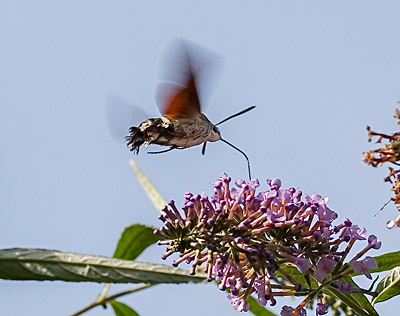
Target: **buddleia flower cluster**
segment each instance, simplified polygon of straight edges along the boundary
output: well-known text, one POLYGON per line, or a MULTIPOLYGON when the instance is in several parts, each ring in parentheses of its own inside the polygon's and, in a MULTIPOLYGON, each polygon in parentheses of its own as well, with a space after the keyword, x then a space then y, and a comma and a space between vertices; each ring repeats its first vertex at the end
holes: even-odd
POLYGON ((324 303, 323 289, 332 288, 345 293, 361 292, 373 295, 374 293, 357 287, 351 280, 348 275, 352 273, 360 273, 371 279, 370 269, 378 268, 374 258, 365 255, 371 248, 378 249, 382 243, 373 235, 366 237, 366 231, 353 224, 347 218, 335 227, 332 223, 338 215, 327 207, 327 200, 317 194, 305 195, 297 188, 282 189, 280 179, 266 180, 270 190, 257 193, 258 180, 237 180, 235 184, 237 188, 231 188, 231 179, 224 173, 214 184, 214 195, 209 199, 205 194, 195 195, 189 192, 185 193, 185 202, 180 212, 173 201, 166 205, 160 218, 165 225, 154 232, 161 237, 159 244, 168 246, 164 259, 175 253, 179 253, 179 258, 172 263, 175 267, 184 262, 191 264, 190 274, 195 274, 198 268, 203 265, 209 282, 215 280, 221 290, 228 292, 228 298, 235 309, 239 311, 249 311, 248 297, 255 295, 259 305, 275 305, 279 296, 303 296, 301 303, 294 307, 286 306, 282 307, 281 315, 306 315, 305 305, 315 299, 317 316, 328 312, 328 305, 324 303), (349 259, 349 253, 355 242, 367 240, 365 247, 357 254, 349 259))
MULTIPOLYGON (((371 142, 375 137, 375 143, 385 143, 382 147, 363 153, 363 163, 375 167, 380 166, 386 163, 389 163, 397 168, 389 167, 389 175, 383 181, 392 183, 391 190, 395 195, 389 200, 394 202, 398 209, 400 209, 400 170, 398 161, 400 160, 400 132, 396 132, 391 135, 375 132, 367 125, 368 137, 368 141, 371 142)), ((394 220, 392 220, 387 223, 387 228, 392 229, 400 225, 400 215, 394 220)), ((394 116, 400 128, 400 112, 397 108, 395 112, 394 116)))

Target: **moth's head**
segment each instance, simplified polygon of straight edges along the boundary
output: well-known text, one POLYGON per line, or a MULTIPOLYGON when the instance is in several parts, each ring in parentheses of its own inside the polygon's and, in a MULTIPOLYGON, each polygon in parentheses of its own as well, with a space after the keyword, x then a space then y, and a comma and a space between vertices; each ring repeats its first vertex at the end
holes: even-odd
POLYGON ((211 131, 211 132, 210 140, 208 141, 214 142, 212 141, 217 141, 221 139, 221 136, 220 131, 217 126, 213 125, 213 127, 211 131))

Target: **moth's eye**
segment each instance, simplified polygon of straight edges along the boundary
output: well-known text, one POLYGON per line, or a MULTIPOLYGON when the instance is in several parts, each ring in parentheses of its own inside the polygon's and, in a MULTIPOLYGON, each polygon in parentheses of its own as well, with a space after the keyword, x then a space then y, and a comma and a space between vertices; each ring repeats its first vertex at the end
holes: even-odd
POLYGON ((213 132, 219 134, 220 133, 219 129, 215 126, 213 128, 213 132))

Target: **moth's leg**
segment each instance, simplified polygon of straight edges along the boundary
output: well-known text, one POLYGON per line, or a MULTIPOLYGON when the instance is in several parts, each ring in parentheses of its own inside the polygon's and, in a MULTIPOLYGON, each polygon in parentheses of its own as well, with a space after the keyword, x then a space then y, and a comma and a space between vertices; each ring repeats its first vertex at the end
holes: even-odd
POLYGON ((202 149, 202 155, 205 155, 206 147, 207 142, 204 142, 202 149))
POLYGON ((170 151, 174 149, 177 149, 182 150, 188 148, 186 147, 177 147, 171 146, 170 148, 162 151, 154 152, 148 152, 148 154, 156 154, 165 153, 170 151))
POLYGON ((177 147, 171 146, 170 148, 165 150, 154 152, 148 152, 148 154, 159 154, 168 152, 174 149, 177 149, 177 147))

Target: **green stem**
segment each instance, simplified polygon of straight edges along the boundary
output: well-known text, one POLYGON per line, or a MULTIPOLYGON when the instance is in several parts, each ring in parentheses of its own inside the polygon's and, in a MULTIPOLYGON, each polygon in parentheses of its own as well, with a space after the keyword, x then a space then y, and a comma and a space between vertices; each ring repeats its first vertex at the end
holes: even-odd
POLYGON ((103 301, 106 297, 109 291, 111 284, 109 283, 105 283, 104 286, 103 291, 99 296, 96 301, 103 301))
POLYGON ((139 291, 147 288, 153 286, 153 284, 144 284, 139 286, 123 291, 110 296, 101 298, 101 296, 94 302, 72 314, 69 316, 77 316, 82 314, 90 310, 91 309, 100 305, 104 305, 114 300, 119 297, 139 291))

